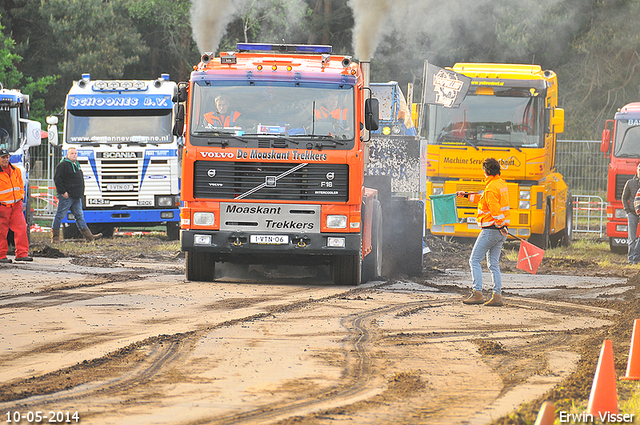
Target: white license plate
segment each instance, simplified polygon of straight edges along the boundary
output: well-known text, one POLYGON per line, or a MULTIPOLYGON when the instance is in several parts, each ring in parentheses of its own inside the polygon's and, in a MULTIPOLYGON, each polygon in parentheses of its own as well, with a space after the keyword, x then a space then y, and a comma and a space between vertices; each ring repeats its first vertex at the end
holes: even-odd
POLYGON ((106 190, 111 191, 133 191, 134 189, 133 184, 109 184, 106 186, 106 190))
POLYGON ((289 244, 289 237, 286 235, 250 235, 250 242, 256 244, 289 244))
POLYGON ((476 217, 467 217, 467 222, 470 223, 477 223, 476 217))

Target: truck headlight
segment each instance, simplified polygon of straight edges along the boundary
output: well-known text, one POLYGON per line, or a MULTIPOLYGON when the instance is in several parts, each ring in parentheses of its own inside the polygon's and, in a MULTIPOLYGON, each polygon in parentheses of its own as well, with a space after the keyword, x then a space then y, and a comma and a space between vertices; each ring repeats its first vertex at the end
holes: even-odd
POLYGON ((623 232, 623 233, 628 231, 628 226, 626 225, 616 225, 616 231, 619 232, 623 232))
POLYGON ((213 226, 215 221, 215 217, 214 213, 208 212, 195 212, 193 215, 193 223, 194 225, 203 226, 213 226))
POLYGON ((531 198, 531 194, 530 190, 520 190, 519 193, 519 199, 530 200, 531 198))
POLYGON ((327 215, 326 224, 327 222, 327 228, 338 229, 345 229, 347 226, 347 216, 345 215, 327 215))
POLYGON ((433 195, 442 195, 444 192, 443 187, 433 187, 432 192, 433 195))
POLYGON ((519 203, 519 209, 529 209, 530 207, 530 201, 528 200, 520 200, 519 203))
POLYGON ((169 207, 173 206, 173 196, 159 196, 156 198, 156 202, 157 206, 164 207, 169 207))
POLYGON ((624 219, 628 218, 627 217, 627 214, 625 210, 623 209, 615 209, 615 213, 614 214, 615 218, 624 219))

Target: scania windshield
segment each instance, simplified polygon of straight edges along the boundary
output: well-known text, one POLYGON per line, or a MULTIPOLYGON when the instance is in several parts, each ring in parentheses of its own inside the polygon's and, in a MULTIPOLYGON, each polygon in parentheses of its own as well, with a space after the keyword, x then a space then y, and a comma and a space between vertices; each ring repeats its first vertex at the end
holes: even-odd
POLYGON ((476 149, 489 146, 494 147, 535 148, 544 146, 543 127, 544 120, 543 107, 544 97, 534 89, 524 88, 500 88, 472 87, 459 108, 446 108, 441 106, 429 105, 427 116, 427 133, 428 143, 438 145, 471 146, 476 149))
POLYGON ((171 130, 172 126, 171 110, 142 110, 112 111, 106 110, 102 111, 96 110, 69 110, 66 125, 67 143, 91 144, 89 143, 101 144, 105 143, 152 144, 169 143, 173 141, 171 130))
POLYGON ((284 147, 349 149, 353 147, 355 122, 354 115, 354 99, 353 88, 335 85, 298 85, 270 84, 258 82, 251 85, 215 85, 209 82, 195 82, 194 87, 192 114, 190 130, 192 144, 206 146, 259 147, 267 141, 280 143, 284 147))

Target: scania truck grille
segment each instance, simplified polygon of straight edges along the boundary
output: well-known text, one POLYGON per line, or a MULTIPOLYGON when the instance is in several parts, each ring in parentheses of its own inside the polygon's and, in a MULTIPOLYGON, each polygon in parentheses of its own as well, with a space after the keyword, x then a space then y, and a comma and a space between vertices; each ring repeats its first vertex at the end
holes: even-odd
POLYGON ((348 165, 344 164, 321 164, 311 163, 305 164, 291 163, 257 162, 232 162, 196 161, 194 165, 194 197, 201 199, 242 199, 319 201, 346 202, 349 196, 348 165))
POLYGON ((104 198, 112 200, 112 202, 123 201, 137 201, 138 197, 140 176, 139 175, 140 170, 139 159, 108 159, 102 158, 100 163, 101 177, 101 190, 104 198))

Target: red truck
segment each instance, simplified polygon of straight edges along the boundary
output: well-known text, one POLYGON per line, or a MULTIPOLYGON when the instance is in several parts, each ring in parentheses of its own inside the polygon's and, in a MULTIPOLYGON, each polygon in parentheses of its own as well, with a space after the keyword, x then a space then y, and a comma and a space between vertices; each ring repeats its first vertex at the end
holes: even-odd
POLYGON ((602 136, 601 150, 609 160, 609 166, 607 184, 607 235, 609 237, 611 252, 627 253, 627 240, 628 236, 627 215, 623 207, 621 199, 626 181, 636 175, 636 168, 640 160, 640 101, 624 105, 615 115, 613 120, 607 120, 602 136))

